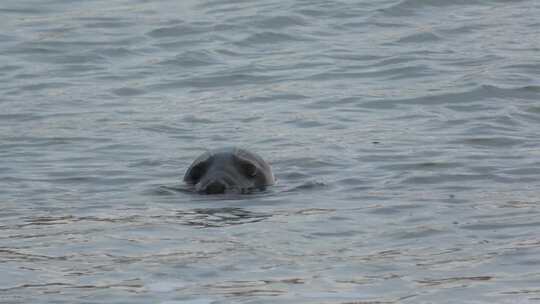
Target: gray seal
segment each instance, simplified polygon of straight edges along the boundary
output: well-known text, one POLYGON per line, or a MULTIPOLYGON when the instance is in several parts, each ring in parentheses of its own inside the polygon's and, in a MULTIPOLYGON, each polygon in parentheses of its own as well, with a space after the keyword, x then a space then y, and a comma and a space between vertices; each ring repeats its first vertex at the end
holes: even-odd
POLYGON ((249 193, 255 190, 262 190, 276 182, 270 166, 264 159, 257 154, 241 148, 232 147, 213 150, 204 153, 197 158, 193 162, 186 172, 184 178, 184 182, 193 187, 197 192, 205 194, 219 194, 231 192, 236 193, 249 193))

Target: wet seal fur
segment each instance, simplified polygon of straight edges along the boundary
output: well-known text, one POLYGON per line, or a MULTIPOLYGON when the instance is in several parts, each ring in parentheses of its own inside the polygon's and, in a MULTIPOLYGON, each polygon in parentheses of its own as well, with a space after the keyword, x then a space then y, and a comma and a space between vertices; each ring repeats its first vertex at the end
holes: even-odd
POLYGON ((204 153, 197 158, 193 162, 186 172, 184 178, 184 182, 193 187, 195 191, 204 194, 241 193, 248 193, 258 190, 262 190, 276 182, 270 166, 264 159, 257 154, 241 148, 232 147, 213 150, 204 153))

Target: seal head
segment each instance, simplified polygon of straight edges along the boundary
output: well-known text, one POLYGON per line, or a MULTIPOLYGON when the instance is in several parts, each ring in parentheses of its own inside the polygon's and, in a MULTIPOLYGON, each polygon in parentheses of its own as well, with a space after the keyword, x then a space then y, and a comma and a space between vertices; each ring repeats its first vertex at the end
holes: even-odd
POLYGON ((184 178, 184 182, 189 185, 194 187, 195 191, 205 194, 219 194, 231 192, 242 193, 249 193, 255 190, 263 190, 268 186, 273 185, 275 181, 271 168, 268 163, 255 153, 239 148, 224 148, 206 152, 199 156, 191 165, 186 172, 184 178))

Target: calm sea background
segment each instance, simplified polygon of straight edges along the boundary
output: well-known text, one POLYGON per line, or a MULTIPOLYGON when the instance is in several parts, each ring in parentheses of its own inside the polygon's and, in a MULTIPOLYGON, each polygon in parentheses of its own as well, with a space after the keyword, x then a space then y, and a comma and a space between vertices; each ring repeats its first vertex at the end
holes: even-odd
POLYGON ((533 0, 514 1, 472 0, 284 1, 204 0, 194 1, 90 0, 1 0, 0 13, 0 303, 138 303, 177 304, 258 303, 540 303, 540 2, 533 0), (271 163, 279 183, 265 193, 240 196, 206 196, 178 191, 184 171, 195 157, 206 149, 237 145, 256 151, 271 163))

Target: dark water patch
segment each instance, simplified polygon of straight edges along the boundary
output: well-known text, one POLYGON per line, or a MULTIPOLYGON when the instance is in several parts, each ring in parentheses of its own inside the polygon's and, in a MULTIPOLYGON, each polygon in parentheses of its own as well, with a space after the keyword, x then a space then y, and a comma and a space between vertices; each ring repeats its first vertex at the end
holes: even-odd
POLYGON ((106 143, 108 144, 94 145, 88 149, 89 151, 96 152, 102 152, 105 154, 110 154, 114 155, 119 153, 119 151, 122 151, 121 154, 126 157, 128 156, 144 154, 143 152, 145 147, 144 145, 135 144, 117 143, 106 143))
POLYGON ((285 121, 285 123, 289 124, 293 124, 297 127, 302 128, 315 128, 325 126, 326 124, 320 122, 315 120, 295 119, 293 120, 285 121))
POLYGON ((109 21, 93 22, 87 23, 86 22, 85 27, 90 28, 109 29, 114 28, 121 28, 132 27, 136 25, 135 23, 127 21, 114 20, 110 20, 109 21))
MULTIPOLYGON (((29 80, 38 78, 40 77, 36 74, 32 74, 23 72, 18 74, 17 74, 13 77, 16 79, 25 80, 29 80)), ((16 90, 13 90, 14 94, 20 93, 22 91, 18 89, 18 86, 16 90)))
MULTIPOLYGON (((212 290, 216 293, 229 297, 250 297, 248 298, 257 297, 277 297, 286 294, 286 291, 282 286, 281 289, 276 288, 272 289, 268 288, 259 288, 251 286, 247 287, 242 285, 238 286, 233 283, 228 284, 220 285, 211 284, 206 287, 210 290, 212 290)), ((208 303, 209 304, 214 301, 203 299, 202 303, 204 304, 208 303)), ((194 300, 194 303, 199 303, 198 300, 194 300)))
POLYGON ((248 117, 240 119, 239 121, 243 123, 252 123, 257 121, 263 118, 259 116, 256 117, 248 117))
POLYGON ((502 208, 510 208, 514 209, 527 208, 531 208, 535 209, 540 207, 540 201, 509 201, 497 207, 502 208))
MULTIPOLYGON (((0 66, 0 72, 1 74, 8 73, 19 70, 23 68, 22 65, 6 64, 0 66)), ((1 36, 0 38, 1 40, 1 36)), ((4 76, 3 74, 2 76, 4 76)))
POLYGON ((289 94, 276 93, 266 96, 248 96, 245 99, 241 98, 238 99, 239 101, 253 103, 273 103, 293 101, 298 101, 308 99, 308 97, 304 95, 300 94, 289 94))
POLYGON ((384 67, 402 67, 402 64, 405 64, 417 61, 417 60, 416 56, 406 55, 405 54, 401 56, 383 57, 382 57, 370 64, 365 66, 365 68, 384 67))
POLYGON ((448 35, 454 35, 463 36, 473 34, 480 31, 485 30, 489 30, 491 25, 479 22, 475 23, 457 23, 451 26, 444 28, 438 29, 438 32, 442 35, 446 37, 448 35))
POLYGON ((285 183, 284 180, 288 184, 292 182, 295 182, 300 183, 311 178, 311 175, 310 175, 305 172, 304 172, 297 170, 290 170, 282 171, 284 170, 279 170, 279 174, 274 173, 277 181, 279 182, 277 183, 285 183))
MULTIPOLYGON (((354 106, 359 104, 363 101, 361 97, 346 97, 348 98, 344 98, 333 100, 326 100, 328 99, 314 101, 308 105, 309 108, 318 109, 328 109, 336 107, 342 108, 348 106, 354 106)), ((346 110, 347 112, 352 111, 358 111, 358 109, 352 108, 347 108, 346 110)))
MULTIPOLYGON (((208 43, 212 43, 212 42, 217 40, 221 40, 221 38, 213 36, 209 37, 205 39, 197 37, 198 38, 193 38, 190 36, 180 39, 161 39, 156 41, 153 45, 153 47, 158 48, 164 51, 176 52, 180 48, 182 48, 182 46, 189 45, 190 49, 197 48, 199 49, 207 47, 208 43)), ((159 60, 153 60, 157 63, 159 63, 159 60)))
POLYGON ((141 128, 143 130, 157 133, 170 134, 183 134, 190 131, 190 129, 172 125, 148 125, 141 128))
MULTIPOLYGON (((13 113, 9 114, 0 114, 0 120, 3 123, 11 121, 17 122, 38 120, 43 118, 43 116, 33 113, 13 113)), ((16 138, 11 138, 14 139, 16 138)))
MULTIPOLYGON (((475 68, 480 69, 487 65, 493 64, 493 62, 504 60, 504 57, 499 56, 487 53, 477 57, 472 58, 470 57, 463 57, 449 56, 446 58, 438 58, 440 65, 447 68, 453 70, 457 67, 461 67, 468 70, 475 68)), ((480 82, 475 82, 475 84, 484 83, 483 81, 478 81, 480 82)), ((466 75, 462 77, 467 78, 466 75)))
POLYGON ((500 171, 501 174, 507 174, 512 176, 515 175, 527 175, 538 176, 540 179, 540 164, 534 164, 529 167, 517 168, 512 169, 508 169, 500 171))
MULTIPOLYGON (((50 282, 52 283, 38 284, 24 284, 0 290, 14 290, 18 289, 31 290, 37 289, 38 291, 43 289, 43 292, 49 291, 49 293, 56 294, 60 294, 68 288, 87 290, 114 289, 141 288, 144 286, 139 283, 131 282, 116 283, 104 284, 80 284, 80 285, 68 283, 58 282, 50 282)), ((137 292, 134 289, 133 292, 137 292)))
MULTIPOLYGON (((523 219, 531 216, 531 213, 537 213, 527 210, 522 210, 519 208, 514 208, 516 209, 506 211, 503 213, 493 213, 477 214, 469 216, 470 219, 475 219, 481 221, 497 220, 501 222, 505 220, 510 221, 513 219, 517 221, 522 221, 523 219)), ((493 203, 490 207, 495 208, 499 208, 500 204, 507 205, 508 202, 502 202, 497 204, 493 203)))
MULTIPOLYGON (((501 68, 503 69, 520 73, 524 73, 525 72, 535 74, 540 74, 540 64, 530 62, 532 63, 524 64, 512 64, 504 66, 501 68)), ((533 86, 529 89, 540 91, 539 86, 533 86)))
POLYGON ((169 82, 164 81, 159 84, 155 84, 147 86, 147 90, 151 91, 174 90, 181 88, 212 89, 210 88, 227 88, 245 85, 253 85, 259 83, 271 82, 275 78, 270 76, 253 75, 242 73, 233 73, 235 74, 219 75, 215 75, 204 77, 191 77, 180 80, 168 81, 169 82))
POLYGON ((379 12, 387 16, 400 17, 416 15, 426 12, 424 10, 447 9, 450 7, 459 7, 464 10, 466 7, 475 6, 482 4, 482 0, 471 1, 463 0, 455 1, 433 0, 424 1, 422 0, 400 0, 389 6, 379 10, 379 12))
POLYGON ((275 44, 280 44, 294 42, 299 42, 311 40, 306 37, 302 37, 297 35, 293 35, 282 33, 266 31, 266 32, 251 34, 248 37, 234 43, 239 47, 253 47, 257 46, 266 45, 272 46, 275 44))
POLYGON ((472 276, 470 277, 456 277, 436 279, 430 279, 418 280, 417 282, 423 285, 427 285, 431 286, 438 285, 454 285, 463 286, 463 285, 467 286, 475 282, 483 282, 492 280, 496 277, 490 276, 472 276))
POLYGON ((438 188, 447 193, 453 193, 447 196, 449 196, 449 197, 445 199, 441 199, 440 201, 452 204, 469 203, 470 201, 469 199, 461 198, 456 198, 456 194, 471 191, 475 189, 475 187, 473 186, 461 185, 445 185, 447 186, 442 186, 438 188))
POLYGON ((113 89, 112 91, 115 95, 125 97, 141 95, 145 93, 143 90, 139 89, 126 87, 122 87, 122 88, 113 89))
POLYGON ((13 148, 24 147, 33 147, 37 148, 44 147, 59 145, 66 145, 78 143, 93 143, 93 144, 109 142, 110 140, 106 138, 92 137, 45 137, 19 136, 17 137, 7 137, 3 139, 6 146, 7 146, 6 142, 10 142, 9 147, 13 148))
POLYGON ((436 72, 429 67, 424 65, 414 65, 416 66, 401 67, 381 69, 373 71, 357 72, 349 72, 331 71, 317 74, 309 77, 309 80, 318 81, 346 79, 367 78, 382 78, 388 80, 395 80, 407 78, 420 78, 433 76, 436 72))
POLYGON ((332 168, 334 169, 348 166, 345 164, 341 164, 337 161, 328 160, 320 159, 313 157, 305 156, 299 155, 301 156, 291 157, 286 160, 279 162, 275 163, 276 166, 281 166, 290 167, 315 169, 324 168, 332 168))
POLYGON ((433 33, 429 32, 419 32, 421 33, 416 33, 410 34, 397 40, 396 43, 418 43, 435 42, 441 39, 439 36, 433 33))
POLYGON ((134 56, 141 56, 143 55, 136 51, 129 48, 123 47, 110 48, 104 47, 105 48, 101 48, 93 50, 94 53, 101 57, 118 58, 126 58, 134 56))
POLYGON ((59 64, 102 64, 108 62, 105 58, 99 55, 90 53, 86 52, 88 53, 82 54, 72 55, 64 54, 61 56, 52 56, 48 58, 48 62, 59 64))
MULTIPOLYGON (((529 85, 527 86, 526 86, 515 88, 512 89, 522 91, 527 94, 532 93, 536 93, 536 94, 540 93, 540 85, 529 85)), ((540 95, 527 95, 530 96, 534 96, 538 97, 540 95)))
MULTIPOLYGON (((61 229, 62 226, 71 227, 74 223, 87 230, 91 224, 111 224, 118 223, 122 224, 135 223, 144 220, 144 217, 137 215, 115 216, 84 216, 63 215, 59 216, 42 216, 24 217, 22 218, 23 222, 10 225, 6 225, 0 226, 0 229, 13 230, 18 233, 10 235, 9 238, 28 238, 47 237, 47 235, 34 234, 35 229, 61 229)), ((66 260, 71 256, 40 256, 47 259, 59 259, 66 260)), ((80 232, 79 229, 73 229, 72 234, 82 234, 85 232, 80 232)), ((58 234, 62 234, 61 230, 58 230, 58 234)))
POLYGON ((344 178, 337 181, 336 183, 342 185, 355 186, 365 183, 365 180, 361 178, 355 177, 347 177, 349 178, 344 178))
POLYGON ((496 231, 508 229, 521 228, 532 228, 536 227, 536 228, 540 227, 540 222, 531 221, 527 222, 516 223, 504 222, 494 222, 484 223, 470 224, 460 225, 460 228, 470 230, 491 230, 496 231))
POLYGON ((413 210, 422 209, 423 207, 424 206, 417 204, 399 204, 401 205, 383 206, 374 206, 368 209, 367 212, 372 214, 389 215, 403 213, 410 213, 415 211, 413 210))
POLYGON ((246 0, 233 0, 229 1, 215 0, 205 0, 198 3, 198 7, 203 8, 216 8, 231 7, 229 8, 234 9, 238 10, 242 7, 246 7, 244 5, 252 3, 252 1, 246 0))
POLYGON ((52 256, 42 255, 25 252, 27 250, 25 250, 0 249, 0 256, 4 262, 31 262, 54 261, 62 261, 68 258, 64 256, 56 257, 58 256, 52 256))
POLYGON ((210 52, 200 50, 202 51, 188 51, 178 55, 173 59, 171 59, 160 62, 160 65, 186 67, 199 67, 208 66, 216 64, 223 64, 223 61, 219 59, 216 55, 210 52))
POLYGON ((186 123, 201 124, 212 124, 216 123, 216 121, 203 117, 197 116, 190 114, 188 114, 183 116, 182 121, 186 123))
POLYGON ((473 181, 484 180, 493 180, 495 176, 480 174, 436 174, 438 175, 432 174, 434 175, 418 176, 408 177, 401 182, 407 184, 419 184, 421 185, 430 184, 459 183, 469 182, 473 181))
POLYGON ((309 23, 303 17, 295 15, 280 15, 282 16, 263 17, 255 21, 256 26, 260 28, 265 30, 272 29, 282 29, 307 25, 309 23))
POLYGON ((30 47, 33 45, 38 46, 46 50, 54 50, 55 53, 68 52, 66 51, 75 52, 80 51, 84 52, 89 50, 98 49, 104 47, 108 48, 115 47, 124 47, 138 41, 140 38, 136 37, 134 38, 132 37, 114 40, 93 37, 93 39, 83 40, 64 40, 42 41, 34 42, 30 43, 30 47))
MULTIPOLYGON (((500 294, 513 295, 521 295, 519 294, 531 295, 540 294, 540 289, 532 288, 530 289, 524 289, 508 291, 501 291, 500 294)), ((533 298, 529 298, 530 300, 535 301, 540 300, 540 296, 533 298)))
POLYGON ((336 213, 337 209, 325 208, 304 208, 306 209, 288 210, 282 212, 278 212, 277 214, 285 216, 315 216, 327 214, 332 214, 336 213))
POLYGON ((527 112, 540 115, 540 106, 529 106, 526 110, 527 112))
POLYGON ((105 68, 104 65, 97 65, 93 64, 65 64, 58 68, 50 71, 57 75, 62 75, 62 78, 67 79, 73 79, 74 76, 78 77, 85 76, 92 76, 96 74, 96 72, 102 72, 106 70, 106 66, 105 68))
MULTIPOLYGON (((64 54, 65 50, 60 49, 53 47, 36 46, 24 45, 19 45, 19 46, 7 49, 3 54, 12 55, 49 55, 64 54)), ((35 58, 34 58, 35 61, 41 61, 35 58)))
POLYGON ((390 233, 391 236, 398 239, 416 239, 437 236, 442 234, 446 234, 450 233, 450 231, 428 226, 422 225, 424 226, 420 226, 413 228, 408 228, 402 229, 398 232, 390 233))
POLYGON ((183 185, 173 186, 164 186, 160 185, 157 187, 152 187, 151 190, 145 191, 145 193, 158 196, 168 196, 177 195, 180 193, 190 194, 194 192, 193 191, 187 187, 183 185))
MULTIPOLYGON (((457 112, 469 113, 476 112, 483 112, 492 111, 498 108, 494 106, 489 104, 481 103, 470 103, 470 104, 448 105, 447 104, 446 108, 457 112)), ((449 123, 456 124, 463 124, 468 122, 468 120, 464 119, 460 120, 449 121, 449 123)))
POLYGON ((39 83, 24 85, 19 88, 20 91, 40 91, 50 89, 64 89, 68 87, 75 85, 73 83, 63 82, 41 82, 43 83, 39 83))
POLYGON ((456 162, 420 162, 418 163, 400 163, 388 165, 384 165, 377 167, 381 170, 385 171, 389 170, 390 171, 438 171, 452 169, 461 168, 465 166, 465 164, 456 162))
POLYGON ((35 182, 40 182, 47 183, 52 185, 79 186, 82 184, 91 185, 97 185, 114 187, 124 185, 132 185, 146 180, 145 178, 127 177, 106 177, 98 175, 89 175, 71 174, 67 173, 64 175, 70 175, 69 177, 53 178, 34 178, 20 179, 20 181, 35 182))
POLYGON ((167 27, 162 27, 158 28, 146 33, 149 36, 155 38, 165 38, 186 37, 184 36, 203 34, 208 32, 208 23, 191 23, 189 24, 181 24, 173 26, 167 27))
POLYGON ((456 144, 464 144, 469 146, 478 147, 486 147, 507 148, 511 148, 518 145, 523 145, 524 141, 520 139, 507 137, 480 137, 476 138, 467 138, 456 141, 450 142, 456 144))
POLYGON ((320 181, 309 181, 302 183, 302 184, 289 189, 285 190, 285 192, 292 192, 311 191, 327 188, 329 186, 325 183, 320 181))
POLYGON ((345 61, 358 62, 368 62, 381 61, 385 59, 385 56, 381 56, 374 54, 361 54, 351 53, 349 49, 338 49, 333 49, 333 53, 325 54, 321 54, 320 56, 336 60, 336 59, 345 61))
POLYGON ((338 238, 353 237, 363 233, 362 231, 346 230, 342 231, 324 232, 315 232, 308 234, 310 235, 305 237, 308 238, 315 238, 313 239, 320 238, 338 238))
POLYGON ((36 7, 13 7, 9 8, 3 7, 5 8, 0 8, 0 12, 8 14, 25 15, 33 15, 47 13, 45 12, 49 11, 42 6, 38 8, 36 7))

